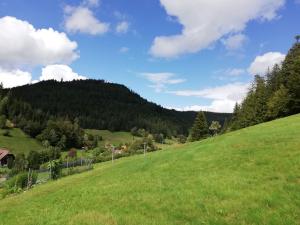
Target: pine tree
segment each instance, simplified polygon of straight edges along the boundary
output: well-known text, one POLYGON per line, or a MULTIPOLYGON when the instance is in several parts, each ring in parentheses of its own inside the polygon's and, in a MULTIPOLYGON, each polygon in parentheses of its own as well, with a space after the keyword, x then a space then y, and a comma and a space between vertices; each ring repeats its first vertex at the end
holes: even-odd
POLYGON ((221 129, 221 126, 219 122, 217 121, 212 121, 211 126, 210 124, 209 130, 214 134, 212 135, 217 135, 219 130, 221 129))
POLYGON ((280 88, 280 89, 276 91, 273 95, 269 100, 267 106, 268 104, 268 110, 267 114, 270 119, 275 119, 286 115, 288 111, 288 109, 287 107, 290 101, 290 97, 288 93, 288 89, 286 89, 282 84, 280 88))
POLYGON ((229 127, 228 119, 226 117, 225 120, 221 130, 221 134, 223 134, 227 132, 229 127))
POLYGON ((300 112, 300 43, 295 43, 288 53, 282 65, 282 67, 280 75, 280 85, 284 85, 285 88, 287 88, 290 98, 290 102, 288 106, 287 105, 288 110, 287 115, 295 114, 300 112))
POLYGON ((194 122, 193 126, 191 130, 190 137, 190 141, 198 141, 207 137, 209 133, 207 122, 204 112, 200 111, 197 116, 194 122))

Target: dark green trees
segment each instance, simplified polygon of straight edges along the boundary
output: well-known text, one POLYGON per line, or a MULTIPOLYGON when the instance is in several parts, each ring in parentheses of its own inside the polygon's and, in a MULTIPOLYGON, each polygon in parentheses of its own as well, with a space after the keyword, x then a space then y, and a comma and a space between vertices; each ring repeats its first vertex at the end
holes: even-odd
POLYGON ((268 101, 267 106, 268 110, 267 115, 268 118, 273 119, 287 115, 288 111, 288 105, 290 101, 290 97, 288 91, 289 90, 282 85, 281 85, 279 89, 276 91, 274 93, 270 98, 268 101))
POLYGON ((285 116, 292 115, 300 112, 300 49, 299 36, 298 40, 290 50, 282 64, 283 65, 275 65, 273 69, 268 72, 266 76, 256 76, 252 86, 243 102, 239 105, 236 105, 230 125, 230 130, 235 130, 267 121, 285 116))
POLYGON ((208 127, 206 119, 204 112, 200 111, 202 112, 199 112, 196 118, 192 128, 191 127, 190 137, 190 141, 198 141, 207 137, 209 133, 208 127))
POLYGON ((39 153, 40 152, 34 151, 30 151, 27 157, 28 164, 28 168, 35 170, 38 170, 40 167, 41 161, 41 157, 39 153))
POLYGON ((58 119, 56 120, 49 120, 46 127, 42 132, 37 138, 42 142, 48 141, 51 146, 57 147, 61 149, 69 148, 73 147, 80 148, 83 146, 84 142, 84 130, 79 126, 77 121, 76 121, 72 123, 71 121, 67 120, 58 119))

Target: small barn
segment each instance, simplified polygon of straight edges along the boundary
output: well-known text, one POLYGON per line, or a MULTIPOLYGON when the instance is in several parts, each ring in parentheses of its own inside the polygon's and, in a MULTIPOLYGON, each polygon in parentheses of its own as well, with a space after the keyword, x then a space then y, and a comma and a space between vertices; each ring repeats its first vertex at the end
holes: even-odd
POLYGON ((15 157, 12 153, 11 154, 9 150, 4 149, 0 149, 0 166, 7 165, 9 159, 10 157, 13 161, 15 158, 15 157))

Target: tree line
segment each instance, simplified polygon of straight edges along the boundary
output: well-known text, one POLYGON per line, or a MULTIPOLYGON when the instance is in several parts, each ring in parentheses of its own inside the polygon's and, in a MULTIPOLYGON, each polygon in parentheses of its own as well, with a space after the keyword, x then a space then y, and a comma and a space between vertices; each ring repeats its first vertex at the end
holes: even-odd
POLYGON ((213 121, 209 127, 207 121, 205 114, 203 112, 199 112, 190 131, 189 140, 192 141, 197 141, 208 137, 219 132, 223 133, 228 131, 232 131, 287 116, 300 113, 300 45, 299 41, 300 37, 298 34, 296 37, 296 42, 289 51, 285 59, 281 65, 276 64, 272 69, 268 71, 266 75, 256 75, 252 84, 245 98, 241 104, 236 103, 233 114, 230 120, 225 120, 221 131, 221 126, 217 121, 213 121))
MULTIPOLYGON (((66 118, 71 121, 78 120, 78 124, 83 128, 90 129, 97 129, 115 131, 129 131, 136 126, 140 129, 144 129, 153 134, 162 134, 167 137, 182 135, 187 136, 196 116, 196 112, 180 112, 173 110, 166 109, 158 105, 144 99, 123 85, 108 83, 102 80, 85 80, 66 82, 60 82, 52 80, 24 86, 4 90, 5 93, 10 96, 10 100, 9 118, 19 122, 23 118, 31 117, 29 121, 32 124, 30 133, 37 132, 38 124, 44 125, 50 118, 66 118), (34 110, 34 116, 27 115, 34 110)), ((216 120, 223 124, 226 118, 230 117, 230 114, 216 113, 205 112, 208 121, 216 120)))
POLYGON ((235 130, 258 124, 264 122, 287 116, 300 113, 300 43, 297 41, 289 51, 285 59, 281 65, 276 65, 268 71, 266 75, 256 75, 254 80, 245 98, 241 104, 236 104, 228 130, 235 130))

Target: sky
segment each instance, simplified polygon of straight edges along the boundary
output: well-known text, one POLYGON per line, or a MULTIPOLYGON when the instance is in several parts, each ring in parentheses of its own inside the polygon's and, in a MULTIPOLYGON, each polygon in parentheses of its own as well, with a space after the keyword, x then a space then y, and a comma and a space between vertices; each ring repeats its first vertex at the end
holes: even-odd
POLYGON ((232 112, 235 103, 242 101, 256 74, 263 75, 276 64, 280 64, 295 41, 294 37, 300 33, 300 0, 294 0, 184 0, 25 0, 0 0, 0 81, 6 88, 52 79, 69 81, 75 79, 102 79, 110 82, 123 84, 143 97, 164 107, 180 110, 202 110, 218 112, 232 112))

